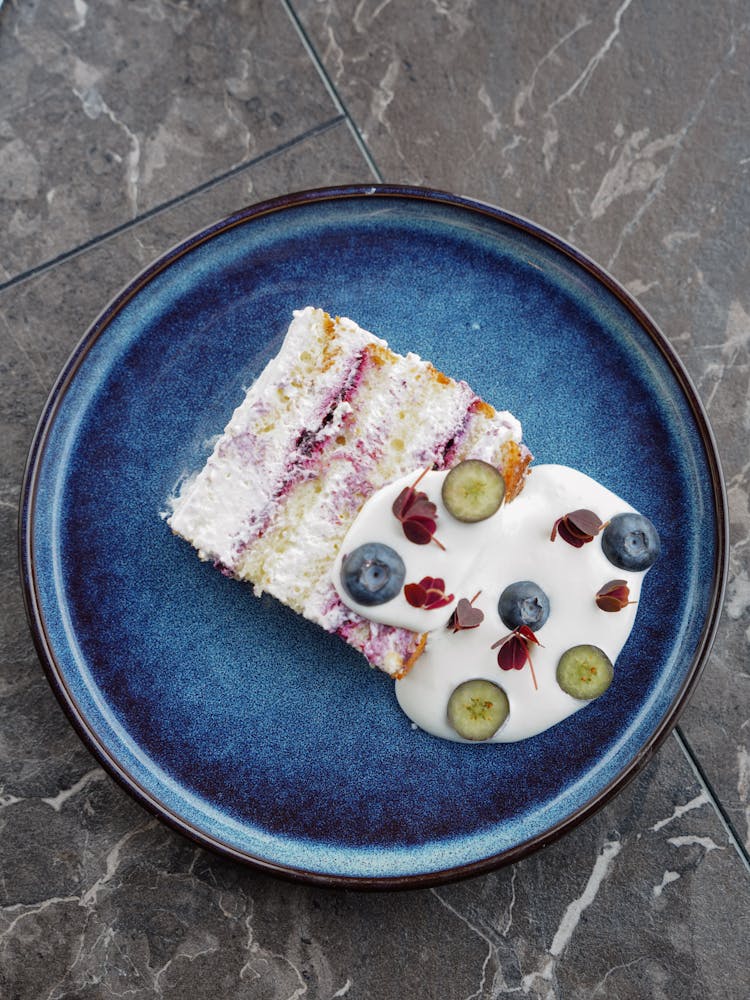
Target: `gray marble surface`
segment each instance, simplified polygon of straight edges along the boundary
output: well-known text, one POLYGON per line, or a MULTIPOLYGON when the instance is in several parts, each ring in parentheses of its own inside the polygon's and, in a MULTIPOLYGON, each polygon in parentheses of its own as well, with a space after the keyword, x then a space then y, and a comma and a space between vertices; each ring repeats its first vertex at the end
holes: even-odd
POLYGON ((61 0, 56 4, 11 0, 0 10, 0 438, 0 642, 0 996, 11 998, 337 998, 634 998, 745 998, 749 997, 750 691, 750 501, 750 292, 748 288, 750 13, 747 3, 539 2, 472 0, 229 0, 61 0), (491 201, 548 226, 605 265, 635 294, 678 350, 710 415, 723 462, 730 506, 732 548, 726 606, 712 657, 676 732, 618 798, 558 843, 514 866, 456 885, 396 894, 329 891, 284 883, 199 850, 147 815, 98 767, 70 729, 40 670, 25 621, 15 559, 17 505, 25 455, 45 397, 72 347, 109 298, 139 269, 179 239, 243 204, 304 187, 371 180, 426 184, 491 201))

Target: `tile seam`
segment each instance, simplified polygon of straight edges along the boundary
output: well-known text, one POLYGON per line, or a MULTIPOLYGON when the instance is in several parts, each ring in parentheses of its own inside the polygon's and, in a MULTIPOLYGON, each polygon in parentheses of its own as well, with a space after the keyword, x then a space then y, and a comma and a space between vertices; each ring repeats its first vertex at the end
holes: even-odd
POLYGON ((297 32, 301 42, 317 71, 335 106, 346 121, 355 142, 375 180, 380 183, 384 183, 384 178, 361 132, 340 95, 325 67, 322 60, 307 33, 290 0, 280 0, 292 24, 297 32))
POLYGON ((83 242, 0 283, 0 293, 39 275, 68 260, 163 213, 220 184, 239 175, 248 170, 293 148, 304 141, 321 135, 346 121, 344 114, 338 114, 333 117, 315 125, 294 137, 260 154, 252 159, 229 169, 164 202, 160 203, 132 218, 83 242))
POLYGON ((723 806, 704 769, 699 762, 680 726, 676 726, 673 731, 673 735, 703 791, 714 810, 728 838, 746 869, 750 874, 750 858, 738 831, 729 815, 723 806))

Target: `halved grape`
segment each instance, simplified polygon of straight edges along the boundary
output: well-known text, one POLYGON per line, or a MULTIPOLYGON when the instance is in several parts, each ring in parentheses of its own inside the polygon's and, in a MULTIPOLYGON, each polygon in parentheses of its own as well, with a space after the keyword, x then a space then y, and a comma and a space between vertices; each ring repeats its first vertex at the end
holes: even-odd
POLYGON ((476 459, 469 459, 458 464, 447 474, 442 487, 442 500, 450 514, 461 522, 473 523, 486 519, 495 513, 502 504, 505 493, 505 482, 499 471, 489 463, 476 459))
POLYGON ((487 740, 496 733, 509 714, 509 703, 506 693, 497 685, 485 679, 476 679, 464 682, 454 689, 449 700, 447 710, 448 721, 457 734, 466 739, 474 741, 487 740))
POLYGON ((388 602, 397 596, 401 589, 405 576, 405 565, 399 554, 389 546, 376 542, 363 544, 344 557, 341 568, 341 582, 344 589, 355 602, 367 606, 379 605, 388 602))
POLYGON ((594 645, 582 644, 568 649, 561 657, 558 663, 556 675, 558 684, 567 693, 578 700, 591 700, 603 694, 610 686, 613 676, 613 664, 604 652, 594 645))

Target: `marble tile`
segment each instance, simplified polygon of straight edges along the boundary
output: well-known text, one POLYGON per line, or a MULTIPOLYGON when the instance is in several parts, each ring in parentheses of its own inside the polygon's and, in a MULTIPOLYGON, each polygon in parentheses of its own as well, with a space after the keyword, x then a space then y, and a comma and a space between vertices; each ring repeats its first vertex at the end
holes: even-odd
MULTIPOLYGON (((604 264, 610 261, 619 236, 650 194, 653 202, 696 125, 711 116, 716 91, 724 79, 734 84, 734 123, 741 114, 742 80, 747 78, 747 23, 742 22, 743 8, 727 0, 708 9, 698 3, 645 9, 629 0, 498 5, 489 0, 413 4, 400 0, 384 4, 375 0, 291 0, 332 81, 387 180, 432 185, 491 201, 533 218, 564 236, 573 237, 604 264), (666 54, 662 40, 680 38, 666 54)), ((748 138, 736 130, 733 143, 737 153, 748 138)))
POLYGON ((121 224, 162 203, 268 151, 338 114, 283 6, 274 0, 236 0, 211 4, 149 0, 142 2, 68 0, 53 4, 23 2, 5 6, 0 23, 0 218, 4 236, 0 267, 0 282, 121 224))
MULTIPOLYGON (((642 1000, 644 996, 685 1000, 744 1000, 746 993, 736 971, 746 957, 748 911, 733 912, 725 903, 730 886, 743 877, 742 865, 672 739, 644 773, 596 817, 547 850, 515 866, 459 884, 396 894, 329 891, 285 883, 208 854, 173 834, 139 808, 98 769, 80 759, 59 786, 4 797, 0 810, 4 848, 0 885, 0 993, 10 997, 102 997, 118 995, 216 1000, 230 996, 279 1000, 295 996, 425 1000, 494 999, 508 997, 642 1000)), ((79 752, 48 690, 38 696, 74 758, 79 752)))
MULTIPOLYGON (((44 679, 25 622, 15 563, 16 514, 24 457, 46 395, 75 342, 114 293, 140 269, 179 239, 246 203, 305 187, 373 178, 287 15, 286 1, 66 0, 53 4, 17 0, 0 7, 0 217, 4 234, 0 283, 67 253, 67 259, 0 291, 0 913, 0 996, 16 1000, 113 997, 268 1000, 309 997, 367 1000, 498 1000, 525 995, 533 1000, 747 1000, 748 871, 675 735, 616 799, 562 840, 511 868, 455 885, 396 894, 329 891, 286 883, 211 855, 168 830, 131 800, 95 763, 74 734, 44 679), (146 214, 147 218, 77 253, 82 244, 146 214)), ((750 782, 748 703, 750 623, 748 463, 750 310, 747 285, 750 152, 745 108, 750 61, 747 7, 739 3, 639 5, 629 0, 496 5, 489 0, 291 0, 344 103, 387 180, 430 184, 503 204, 567 236, 615 273, 650 311, 679 351, 708 409, 725 463, 732 521, 731 576, 724 620, 702 683, 682 719, 682 733, 743 841, 748 833, 750 782)))
POLYGON ((750 590, 748 566, 750 466, 748 462, 750 350, 749 250, 746 234, 750 208, 750 133, 746 126, 746 96, 750 88, 750 21, 747 6, 724 0, 717 4, 643 5, 624 0, 590 3, 495 4, 488 0, 422 4, 292 0, 307 33, 386 180, 424 184, 487 200, 531 219, 564 236, 614 273, 650 312, 680 354, 708 410, 718 441, 729 493, 732 546, 728 598, 714 653, 683 721, 683 731, 743 841, 750 846, 750 590))

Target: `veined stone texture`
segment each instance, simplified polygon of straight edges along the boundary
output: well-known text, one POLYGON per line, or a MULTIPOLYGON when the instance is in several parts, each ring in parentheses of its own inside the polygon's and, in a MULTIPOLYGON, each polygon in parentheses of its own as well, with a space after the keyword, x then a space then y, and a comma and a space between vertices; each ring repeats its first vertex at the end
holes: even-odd
POLYGON ((749 178, 750 8, 742 2, 656 4, 635 0, 494 3, 490 0, 59 0, 11 0, 0 7, 0 433, 0 603, 0 996, 11 1000, 169 997, 179 1000, 318 998, 448 1000, 530 997, 534 1000, 745 1000, 750 994, 747 850, 750 846, 750 561, 750 393, 749 178), (174 243, 242 205, 304 187, 379 180, 429 185, 499 204, 560 234, 613 272, 650 312, 684 361, 710 417, 724 467, 731 518, 730 574, 725 609, 712 656, 677 731, 617 798, 559 842, 513 866, 457 884, 395 894, 325 890, 283 882, 198 849, 144 812, 93 762, 66 720, 43 675, 26 624, 16 567, 16 520, 24 461, 39 413, 57 374, 89 323, 128 279, 174 243))

